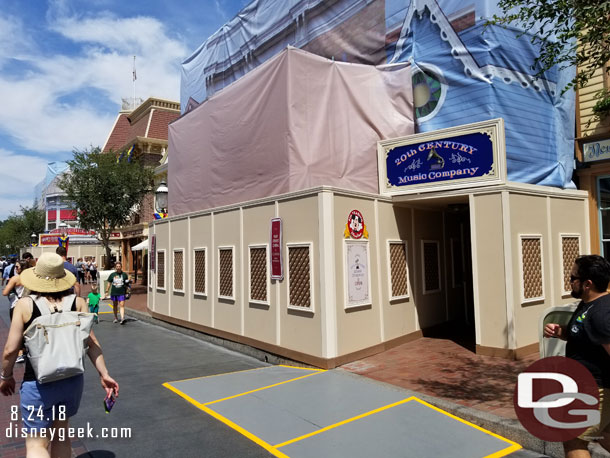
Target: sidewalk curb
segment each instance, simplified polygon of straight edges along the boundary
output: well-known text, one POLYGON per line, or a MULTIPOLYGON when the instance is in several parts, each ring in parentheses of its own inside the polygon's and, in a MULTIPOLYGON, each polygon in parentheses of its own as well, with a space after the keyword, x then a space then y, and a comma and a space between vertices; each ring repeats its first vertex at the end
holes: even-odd
MULTIPOLYGON (((384 385, 390 389, 409 393, 428 403, 462 419, 517 443, 527 450, 545 455, 552 458, 564 458, 562 443, 543 441, 533 436, 522 427, 518 420, 502 417, 483 411, 460 405, 444 399, 434 397, 409 390, 387 383, 353 373, 337 367, 337 369, 357 377, 363 377, 375 383, 384 385)), ((180 326, 157 319, 146 313, 126 307, 126 314, 141 321, 170 330, 247 355, 264 362, 277 365, 283 364, 302 367, 314 367, 303 363, 287 359, 271 353, 243 344, 224 339, 180 326)), ((597 448, 593 449, 592 458, 605 458, 609 456, 597 448)))

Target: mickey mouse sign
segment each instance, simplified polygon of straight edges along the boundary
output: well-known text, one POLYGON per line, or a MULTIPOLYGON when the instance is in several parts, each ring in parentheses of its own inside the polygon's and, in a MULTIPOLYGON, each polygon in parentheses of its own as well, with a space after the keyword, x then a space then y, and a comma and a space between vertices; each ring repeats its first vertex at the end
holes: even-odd
POLYGON ((361 212, 357 210, 352 210, 349 215, 344 233, 344 238, 350 238, 359 239, 363 237, 368 239, 369 235, 361 212))

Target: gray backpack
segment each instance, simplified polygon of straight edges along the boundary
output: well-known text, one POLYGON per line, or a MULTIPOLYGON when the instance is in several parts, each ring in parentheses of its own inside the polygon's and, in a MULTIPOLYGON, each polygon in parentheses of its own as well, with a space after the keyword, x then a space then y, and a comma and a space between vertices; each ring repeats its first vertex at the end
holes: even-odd
MULTIPOLYGON (((24 332, 24 339, 29 360, 39 383, 46 383, 70 377, 84 373, 84 359, 88 348, 87 343, 95 314, 66 310, 51 312, 41 296, 30 296, 35 306, 39 309, 41 316, 37 317, 24 332)), ((72 304, 74 294, 64 298, 62 306, 66 309, 66 301, 70 300, 68 307, 72 304)))

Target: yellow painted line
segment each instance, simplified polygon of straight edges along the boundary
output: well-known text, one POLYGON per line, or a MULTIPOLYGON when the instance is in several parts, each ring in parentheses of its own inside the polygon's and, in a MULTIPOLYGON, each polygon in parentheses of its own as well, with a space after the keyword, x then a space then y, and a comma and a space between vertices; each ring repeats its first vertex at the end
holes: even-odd
POLYGON ((512 441, 494 433, 483 428, 466 420, 460 418, 426 402, 415 397, 413 399, 421 404, 426 406, 447 416, 451 418, 459 421, 478 430, 510 444, 510 447, 502 451, 497 452, 484 458, 497 458, 502 457, 513 451, 518 450, 522 448, 522 446, 512 441))
POLYGON ((410 397, 392 404, 387 405, 371 411, 362 414, 355 417, 350 418, 307 434, 275 445, 276 448, 280 448, 287 445, 291 444, 327 431, 343 425, 380 412, 394 407, 406 403, 416 398, 410 397))
POLYGON ((168 383, 176 383, 194 380, 220 376, 224 375, 241 373, 246 372, 254 371, 256 370, 265 369, 269 367, 274 367, 272 366, 265 366, 263 367, 255 368, 238 371, 229 372, 225 373, 214 374, 206 376, 202 376, 185 379, 175 381, 167 382, 168 383))
POLYGON ((285 446, 302 440, 349 423, 400 405, 414 400, 432 409, 474 428, 510 444, 510 446, 504 449, 482 458, 500 458, 522 448, 522 446, 510 440, 482 428, 474 424, 442 410, 426 402, 421 400, 414 396, 402 400, 379 408, 328 426, 314 432, 274 445, 278 449, 285 446))
POLYGON ((285 365, 279 365, 277 366, 282 367, 294 369, 304 370, 315 371, 324 372, 327 370, 316 368, 312 368, 295 366, 285 365))
POLYGON ((238 425, 220 414, 205 406, 179 390, 175 388, 168 383, 164 383, 163 386, 177 394, 198 408, 235 430, 265 449, 274 456, 281 458, 290 458, 284 454, 268 443, 238 425))
MULTIPOLYGON (((519 444, 515 444, 505 449, 484 457, 482 458, 500 458, 509 455, 509 454, 522 448, 519 444)), ((503 439, 506 440, 508 439, 503 439)))
POLYGON ((249 394, 268 389, 274 387, 278 386, 315 375, 319 374, 321 372, 315 372, 313 373, 274 384, 266 386, 249 391, 241 393, 224 398, 208 402, 203 405, 207 405, 206 406, 243 396, 249 394))

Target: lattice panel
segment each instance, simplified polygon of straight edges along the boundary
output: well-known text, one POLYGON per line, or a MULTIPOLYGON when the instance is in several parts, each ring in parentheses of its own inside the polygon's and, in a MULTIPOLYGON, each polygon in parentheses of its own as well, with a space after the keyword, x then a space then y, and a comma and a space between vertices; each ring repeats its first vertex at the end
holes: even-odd
POLYGON ((266 248, 250 248, 250 298, 253 300, 267 302, 267 263, 266 248))
POLYGON ((165 252, 159 251, 157 254, 157 288, 165 288, 165 252))
POLYGON ((526 299, 539 298, 543 296, 542 273, 542 264, 541 239, 537 238, 523 238, 522 241, 523 284, 524 298, 526 299))
POLYGON ((439 255, 438 250, 438 244, 434 242, 424 242, 423 247, 424 273, 424 291, 435 291, 440 289, 439 255))
POLYGON ((289 247, 289 284, 290 305, 300 307, 307 308, 311 307, 310 263, 309 252, 309 247, 289 247))
POLYGON ((580 254, 579 237, 564 236, 562 239, 563 267, 564 283, 564 291, 571 291, 570 276, 571 270, 573 266, 575 260, 580 254))
POLYGON ((206 294, 206 284, 205 280, 206 270, 206 252, 203 250, 199 250, 194 253, 195 270, 194 274, 195 290, 196 293, 206 294))
POLYGON ((404 296, 408 295, 406 247, 404 243, 390 243, 390 255, 391 277, 391 293, 392 297, 404 296))
POLYGON ((219 295, 226 297, 233 297, 233 251, 230 249, 219 249, 219 256, 220 267, 219 278, 219 295))
POLYGON ((174 251, 174 290, 184 290, 184 268, 183 264, 184 258, 184 251, 174 251))

